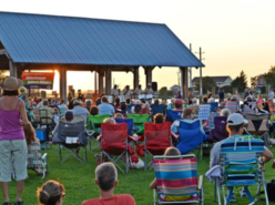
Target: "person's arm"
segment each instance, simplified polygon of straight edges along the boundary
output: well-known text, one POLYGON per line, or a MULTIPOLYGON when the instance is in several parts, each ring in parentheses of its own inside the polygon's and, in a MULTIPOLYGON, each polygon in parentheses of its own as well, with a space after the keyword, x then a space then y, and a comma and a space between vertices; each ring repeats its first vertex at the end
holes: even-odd
POLYGON ((24 104, 23 100, 20 100, 19 105, 19 110, 22 120, 22 124, 24 125, 28 124, 29 120, 28 120, 26 111, 25 106, 25 102, 24 104))
POLYGON ((157 187, 156 178, 155 178, 150 185, 150 188, 153 189, 157 189, 157 187))
POLYGON ((273 157, 273 156, 272 152, 268 149, 266 148, 263 153, 263 162, 266 163, 270 161, 273 157))
POLYGON ((275 169, 275 159, 272 164, 272 168, 275 169))

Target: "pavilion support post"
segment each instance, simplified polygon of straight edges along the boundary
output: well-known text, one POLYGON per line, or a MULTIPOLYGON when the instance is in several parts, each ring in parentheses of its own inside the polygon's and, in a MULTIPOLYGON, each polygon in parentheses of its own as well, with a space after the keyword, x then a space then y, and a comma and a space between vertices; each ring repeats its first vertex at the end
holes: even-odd
POLYGON ((152 72, 154 68, 155 67, 144 67, 145 71, 146 79, 146 87, 148 83, 152 84, 152 72))
POLYGON ((17 77, 17 67, 15 63, 13 63, 13 62, 10 58, 9 63, 10 77, 17 77))
POLYGON ((181 90, 182 88, 181 93, 182 93, 183 99, 188 97, 188 67, 180 67, 181 73, 181 90))
POLYGON ((111 95, 111 83, 112 79, 111 70, 109 67, 107 70, 106 68, 106 76, 105 81, 106 85, 105 90, 106 88, 106 93, 107 95, 111 95))
POLYGON ((99 81, 98 79, 99 89, 99 93, 100 95, 103 94, 103 81, 104 73, 101 71, 98 72, 99 81))
POLYGON ((61 99, 63 99, 66 103, 67 101, 67 71, 66 67, 62 66, 60 69, 60 95, 61 99))
MULTIPOLYGON (((98 75, 96 71, 94 71, 94 91, 98 93, 98 75)), ((92 70, 92 72, 93 72, 93 71, 92 70)))
POLYGON ((17 68, 17 78, 22 79, 22 75, 23 71, 22 69, 17 68))
POLYGON ((135 90, 138 86, 139 84, 139 67, 134 67, 133 73, 134 77, 134 79, 133 77, 134 81, 133 84, 135 90))

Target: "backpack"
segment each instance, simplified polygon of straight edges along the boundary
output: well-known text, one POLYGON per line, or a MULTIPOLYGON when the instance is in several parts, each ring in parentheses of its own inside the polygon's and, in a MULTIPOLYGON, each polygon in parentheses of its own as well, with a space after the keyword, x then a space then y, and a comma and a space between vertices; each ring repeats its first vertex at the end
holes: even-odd
POLYGON ((272 179, 271 181, 267 183, 266 188, 267 188, 267 192, 269 200, 269 201, 274 202, 275 202, 275 194, 274 196, 275 190, 275 179, 272 179))

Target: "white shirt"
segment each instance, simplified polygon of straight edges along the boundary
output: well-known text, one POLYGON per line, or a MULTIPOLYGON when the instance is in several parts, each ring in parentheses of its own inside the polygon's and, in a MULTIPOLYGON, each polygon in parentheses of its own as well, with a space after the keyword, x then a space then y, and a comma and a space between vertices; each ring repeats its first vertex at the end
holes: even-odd
POLYGON ((137 87, 134 92, 136 92, 134 93, 138 95, 142 94, 142 90, 137 87))
POLYGON ((119 96, 119 93, 117 89, 112 89, 111 91, 111 95, 115 95, 113 96, 117 97, 119 96))
POLYGON ((145 94, 153 94, 155 92, 151 89, 153 88, 146 88, 145 90, 145 94))
POLYGON ((271 101, 273 101, 274 97, 274 92, 272 91, 270 92, 269 92, 268 96, 268 100, 271 101))

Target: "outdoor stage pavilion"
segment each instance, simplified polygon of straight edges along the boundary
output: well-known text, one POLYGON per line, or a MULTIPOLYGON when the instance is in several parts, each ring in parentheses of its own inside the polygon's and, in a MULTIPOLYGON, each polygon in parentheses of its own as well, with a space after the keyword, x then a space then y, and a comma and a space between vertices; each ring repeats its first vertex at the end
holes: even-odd
POLYGON ((58 70, 60 74, 60 95, 62 99, 66 99, 67 83, 67 71, 89 71, 98 73, 98 83, 99 93, 103 93, 103 84, 105 76, 105 84, 106 94, 110 94, 111 90, 111 78, 112 72, 119 71, 132 72, 134 76, 133 88, 136 88, 139 83, 139 68, 143 67, 146 77, 146 84, 152 82, 152 70, 157 67, 167 66, 178 67, 181 69, 181 80, 183 97, 187 97, 188 86, 187 82, 188 74, 188 67, 205 67, 196 57, 165 24, 146 23, 96 19, 42 15, 4 12, 0 12, 0 70, 10 70, 10 75, 20 78, 24 70, 30 71, 35 70, 58 70))

